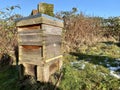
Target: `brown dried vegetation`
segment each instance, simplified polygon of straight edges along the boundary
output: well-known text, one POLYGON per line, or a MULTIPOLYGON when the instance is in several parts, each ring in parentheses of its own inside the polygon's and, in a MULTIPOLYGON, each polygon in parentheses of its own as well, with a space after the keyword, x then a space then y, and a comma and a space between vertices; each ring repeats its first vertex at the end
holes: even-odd
POLYGON ((80 14, 80 15, 73 17, 68 20, 69 19, 65 20, 65 25, 64 40, 65 40, 64 43, 64 48, 65 46, 68 50, 66 51, 70 51, 70 49, 73 50, 77 50, 80 46, 85 45, 92 45, 99 41, 100 41, 102 35, 101 30, 102 32, 102 29, 100 25, 101 22, 100 19, 96 18, 86 17, 84 15, 80 14))

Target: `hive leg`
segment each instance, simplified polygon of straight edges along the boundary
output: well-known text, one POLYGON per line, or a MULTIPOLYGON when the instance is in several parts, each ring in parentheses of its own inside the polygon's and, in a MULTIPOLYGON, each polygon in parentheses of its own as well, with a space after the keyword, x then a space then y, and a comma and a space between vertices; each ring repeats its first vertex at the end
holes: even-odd
POLYGON ((50 65, 46 66, 40 67, 42 66, 37 66, 37 80, 43 82, 48 82, 49 78, 49 66, 50 65))
POLYGON ((23 65, 25 68, 24 74, 26 75, 30 75, 34 77, 35 77, 35 65, 29 64, 24 63, 23 65))

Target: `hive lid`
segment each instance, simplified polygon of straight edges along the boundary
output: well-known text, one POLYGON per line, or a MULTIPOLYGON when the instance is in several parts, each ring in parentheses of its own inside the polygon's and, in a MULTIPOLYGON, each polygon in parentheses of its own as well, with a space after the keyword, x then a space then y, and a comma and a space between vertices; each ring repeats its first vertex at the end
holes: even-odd
POLYGON ((24 26, 38 24, 47 24, 56 26, 61 27, 63 27, 63 21, 54 17, 46 15, 47 14, 42 14, 38 13, 38 14, 26 17, 17 19, 16 22, 16 26, 20 27, 18 26, 24 26))

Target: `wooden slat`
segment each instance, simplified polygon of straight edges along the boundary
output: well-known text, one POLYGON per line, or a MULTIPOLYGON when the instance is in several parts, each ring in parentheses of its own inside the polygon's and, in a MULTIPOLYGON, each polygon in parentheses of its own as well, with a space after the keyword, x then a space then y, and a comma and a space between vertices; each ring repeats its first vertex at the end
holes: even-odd
POLYGON ((28 45, 22 45, 24 46, 19 46, 19 61, 22 62, 27 62, 36 64, 41 62, 42 60, 42 47, 40 46, 28 46, 30 45, 26 46, 28 45))
POLYGON ((61 55, 54 57, 46 60, 45 62, 48 63, 54 61, 54 62, 57 61, 63 57, 63 55, 61 55))
POLYGON ((43 42, 20 42, 19 40, 19 45, 35 45, 42 46, 43 44, 43 42))
POLYGON ((61 37, 60 35, 52 35, 48 34, 50 35, 47 34, 45 39, 46 43, 46 45, 51 44, 55 44, 53 43, 61 45, 61 40, 62 42, 61 37))
POLYGON ((35 29, 23 30, 25 29, 21 30, 18 29, 18 34, 25 34, 29 33, 27 34, 32 33, 43 33, 44 30, 43 29, 33 30, 35 29))
POLYGON ((34 41, 32 42, 41 41, 45 38, 39 35, 42 35, 40 34, 25 34, 27 35, 23 34, 18 36, 19 37, 19 41, 27 42, 25 41, 30 42, 34 41))
POLYGON ((44 62, 42 61, 35 61, 37 62, 31 61, 33 62, 25 60, 24 59, 24 63, 23 61, 19 61, 19 64, 25 63, 30 64, 41 66, 45 65, 44 64, 44 62))
POLYGON ((43 34, 44 30, 21 30, 23 31, 19 31, 18 34, 18 41, 20 45, 42 45, 42 43, 45 39, 45 35, 43 34))
POLYGON ((45 31, 44 33, 46 34, 57 35, 61 35, 62 33, 62 28, 49 25, 45 24, 42 24, 42 29, 46 30, 45 31))
POLYGON ((49 70, 50 74, 52 74, 56 72, 59 68, 59 63, 60 62, 56 61, 49 66, 49 70))
POLYGON ((46 50, 47 50, 46 54, 46 58, 49 59, 55 57, 59 55, 61 55, 61 46, 56 44, 54 45, 55 44, 51 44, 47 46, 46 45, 46 50))
POLYGON ((37 15, 30 16, 28 17, 22 18, 16 21, 17 22, 16 25, 18 27, 30 25, 43 24, 43 23, 55 26, 63 28, 63 22, 60 20, 53 17, 52 17, 45 15, 41 14, 37 14, 37 15))

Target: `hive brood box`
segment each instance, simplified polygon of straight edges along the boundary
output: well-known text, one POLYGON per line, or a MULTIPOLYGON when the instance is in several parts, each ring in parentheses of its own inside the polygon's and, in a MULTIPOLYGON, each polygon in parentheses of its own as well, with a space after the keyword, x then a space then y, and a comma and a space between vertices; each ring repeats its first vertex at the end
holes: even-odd
POLYGON ((23 18, 18 20, 16 24, 18 32, 19 53, 19 65, 21 65, 20 68, 20 76, 27 75, 31 75, 37 78, 37 80, 41 81, 45 81, 45 82, 49 80, 49 76, 55 72, 55 71, 60 69, 62 65, 62 61, 61 44, 61 37, 63 26, 63 21, 60 20, 56 18, 43 14, 39 14, 35 15, 23 18))

